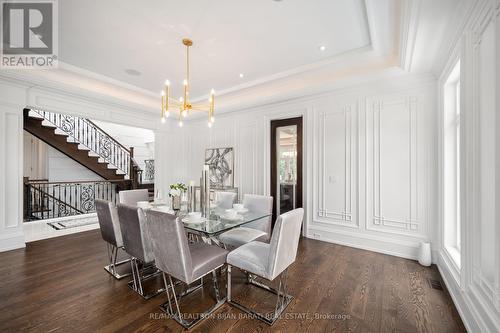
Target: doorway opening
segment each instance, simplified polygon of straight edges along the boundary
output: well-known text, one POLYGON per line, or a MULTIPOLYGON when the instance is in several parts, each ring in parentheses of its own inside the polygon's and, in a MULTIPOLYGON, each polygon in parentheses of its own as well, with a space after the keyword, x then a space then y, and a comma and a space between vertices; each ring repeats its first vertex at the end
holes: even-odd
POLYGON ((273 223, 279 215, 302 206, 302 177, 303 155, 302 138, 303 134, 302 117, 275 120, 271 121, 271 194, 274 198, 273 213, 273 223))

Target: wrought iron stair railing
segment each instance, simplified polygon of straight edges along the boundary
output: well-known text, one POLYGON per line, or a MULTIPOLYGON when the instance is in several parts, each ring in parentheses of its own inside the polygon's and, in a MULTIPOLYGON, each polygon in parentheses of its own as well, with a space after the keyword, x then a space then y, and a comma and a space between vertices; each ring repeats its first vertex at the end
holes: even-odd
POLYGON ((145 166, 143 181, 145 183, 153 183, 154 181, 155 168, 154 159, 147 159, 149 160, 144 160, 145 166))
POLYGON ((118 191, 123 181, 92 181, 70 182, 57 182, 29 181, 25 183, 25 221, 42 220, 61 217, 91 213, 95 212, 95 199, 101 199, 117 203, 118 199, 118 191))
POLYGON ((116 168, 120 172, 130 179, 135 177, 130 175, 134 165, 133 156, 133 152, 129 149, 125 147, 89 119, 69 115, 65 115, 37 109, 31 107, 28 111, 34 113, 37 117, 41 118, 67 135, 70 141, 78 143, 112 167, 116 168))

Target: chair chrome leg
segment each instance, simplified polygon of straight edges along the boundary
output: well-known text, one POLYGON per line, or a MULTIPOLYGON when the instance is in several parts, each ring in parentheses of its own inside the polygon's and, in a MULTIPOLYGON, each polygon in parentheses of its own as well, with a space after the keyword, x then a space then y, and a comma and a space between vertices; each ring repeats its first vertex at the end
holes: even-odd
POLYGON ((130 259, 127 259, 117 262, 119 248, 111 245, 108 242, 107 246, 109 261, 109 265, 105 266, 104 269, 111 275, 116 279, 119 280, 129 276, 133 273, 129 272, 123 274, 119 274, 116 269, 117 267, 130 262, 130 259))
POLYGON ((269 325, 273 325, 280 317, 284 311, 294 298, 286 293, 287 269, 280 276, 278 290, 270 287, 257 281, 249 274, 249 284, 256 286, 274 294, 277 295, 277 299, 274 311, 272 313, 264 314, 260 313, 237 302, 231 299, 231 266, 228 265, 228 286, 227 295, 228 303, 264 322, 269 325))
POLYGON ((227 267, 227 301, 230 302, 231 302, 231 265, 228 264, 227 267))
POLYGON ((213 285, 215 293, 215 295, 217 302, 219 302, 221 298, 220 297, 220 293, 218 284, 216 270, 212 271, 213 285))
POLYGON ((144 273, 144 269, 147 269, 148 267, 140 269, 138 263, 139 261, 136 257, 131 259, 132 272, 133 280, 128 282, 128 286, 134 291, 140 295, 147 300, 165 291, 164 286, 157 290, 147 294, 144 291, 143 282, 155 277, 156 277, 163 272, 158 270, 145 276, 141 274, 144 273))
POLYGON ((194 287, 188 289, 178 295, 176 293, 174 284, 170 275, 168 278, 168 282, 164 274, 164 280, 168 301, 160 306, 160 308, 172 317, 176 321, 186 329, 190 329, 214 312, 225 303, 226 298, 221 299, 215 272, 218 267, 211 273, 214 275, 214 284, 213 286, 215 291, 216 303, 205 312, 197 314, 193 320, 187 321, 180 310, 180 302, 182 298, 199 289, 204 285, 202 283, 194 287), (172 292, 173 296, 170 296, 169 288, 172 292))

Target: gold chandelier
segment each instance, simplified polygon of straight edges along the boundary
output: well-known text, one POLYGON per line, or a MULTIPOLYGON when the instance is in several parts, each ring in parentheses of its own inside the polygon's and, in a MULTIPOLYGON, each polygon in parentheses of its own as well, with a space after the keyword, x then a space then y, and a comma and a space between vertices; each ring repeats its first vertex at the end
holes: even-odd
POLYGON ((186 77, 183 82, 184 90, 183 96, 177 100, 170 97, 170 82, 167 78, 165 82, 165 86, 161 93, 161 120, 163 124, 169 116, 172 108, 178 110, 178 123, 179 127, 183 127, 183 119, 188 116, 192 112, 208 112, 208 126, 211 127, 214 121, 214 90, 212 89, 209 96, 208 103, 191 103, 189 93, 190 93, 189 68, 189 47, 193 45, 192 40, 186 38, 181 41, 186 47, 186 77))

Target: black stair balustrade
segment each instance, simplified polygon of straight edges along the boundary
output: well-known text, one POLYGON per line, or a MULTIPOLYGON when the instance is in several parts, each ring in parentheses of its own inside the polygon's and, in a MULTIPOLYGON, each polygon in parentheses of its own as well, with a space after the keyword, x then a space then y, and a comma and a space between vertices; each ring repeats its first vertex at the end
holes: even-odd
POLYGON ((145 168, 143 176, 143 182, 146 183, 152 183, 154 182, 154 178, 155 168, 154 159, 147 159, 149 160, 144 160, 145 164, 145 168))
POLYGON ((121 181, 95 181, 63 182, 25 181, 25 221, 42 220, 75 215, 86 214, 95 212, 95 199, 101 199, 117 203, 119 190, 127 189, 127 182, 121 181))

